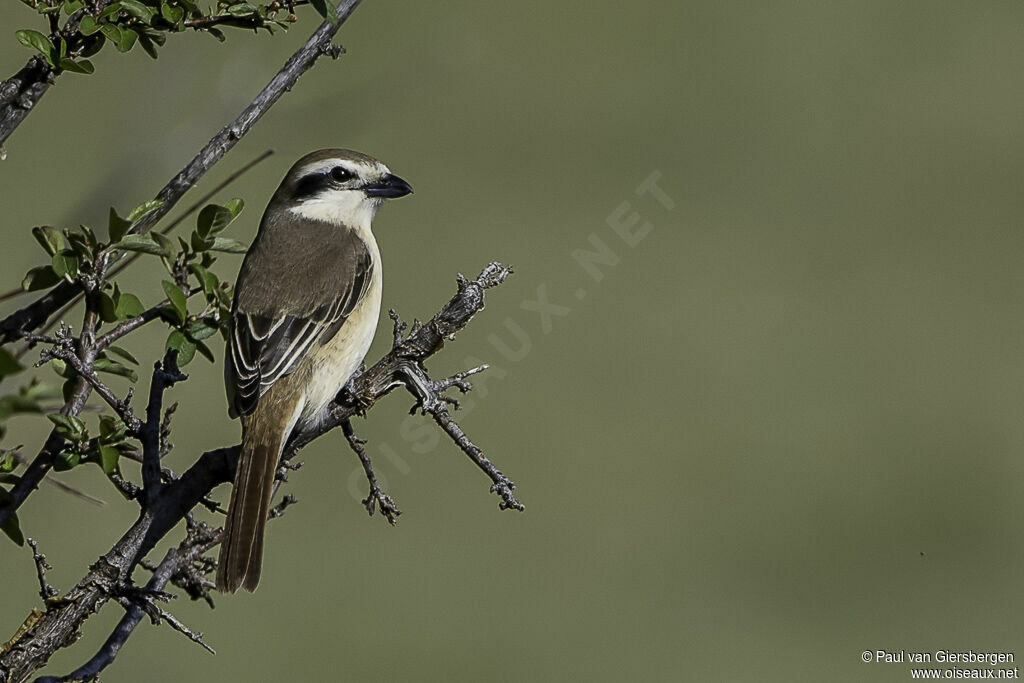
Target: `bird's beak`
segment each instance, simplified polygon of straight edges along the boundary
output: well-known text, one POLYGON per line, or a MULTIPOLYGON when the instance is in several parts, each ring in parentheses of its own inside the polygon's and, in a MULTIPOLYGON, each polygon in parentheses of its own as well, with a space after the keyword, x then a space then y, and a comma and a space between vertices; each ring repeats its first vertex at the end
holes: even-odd
POLYGON ((366 184, 362 188, 367 197, 384 198, 398 198, 412 193, 413 189, 409 183, 403 179, 393 174, 389 174, 380 180, 366 184))

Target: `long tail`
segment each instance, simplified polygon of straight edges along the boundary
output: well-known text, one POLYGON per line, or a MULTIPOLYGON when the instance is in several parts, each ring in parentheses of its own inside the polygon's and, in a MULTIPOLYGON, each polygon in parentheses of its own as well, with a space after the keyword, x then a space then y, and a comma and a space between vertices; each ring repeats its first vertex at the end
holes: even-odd
POLYGON ((286 429, 270 416, 261 415, 259 408, 244 429, 242 449, 237 468, 225 526, 225 536, 221 546, 216 581, 218 590, 222 592, 234 592, 241 586, 251 592, 257 588, 262 568, 264 532, 268 516, 274 479, 286 429))

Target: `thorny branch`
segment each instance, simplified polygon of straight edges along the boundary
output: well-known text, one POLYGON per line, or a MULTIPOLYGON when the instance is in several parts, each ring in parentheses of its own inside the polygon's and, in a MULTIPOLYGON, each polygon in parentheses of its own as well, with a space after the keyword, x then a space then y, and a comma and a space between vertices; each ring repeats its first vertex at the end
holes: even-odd
MULTIPOLYGON (((62 599, 49 601, 46 612, 34 616, 30 627, 10 642, 8 651, 0 653, 0 680, 20 683, 44 665, 53 652, 72 643, 85 621, 109 600, 135 597, 126 604, 127 612, 99 652, 82 667, 63 678, 46 678, 39 681, 84 680, 95 676, 111 663, 146 611, 146 603, 170 581, 185 588, 191 597, 209 600, 210 581, 204 577, 216 564, 201 555, 220 542, 219 533, 191 519, 190 511, 203 501, 215 486, 232 480, 240 449, 237 445, 205 452, 186 472, 164 484, 153 500, 142 507, 138 520, 62 599), (175 549, 169 551, 143 590, 130 588, 133 569, 183 517, 188 523, 188 537, 175 549)), ((364 413, 395 388, 406 386, 419 403, 494 482, 491 490, 502 496, 501 508, 524 509, 512 492, 515 486, 480 452, 450 416, 443 393, 449 386, 469 390, 465 379, 472 371, 437 381, 430 379, 423 364, 484 308, 484 291, 503 282, 512 269, 492 262, 472 281, 459 276, 457 292, 434 318, 403 335, 406 326, 397 317, 394 343, 391 352, 351 381, 351 391, 342 391, 317 427, 291 437, 282 460, 288 461, 304 446, 358 414, 364 413)), ((285 500, 275 507, 278 514, 292 502, 285 500)), ((160 415, 159 405, 152 414, 160 415)), ((157 614, 166 620, 165 611, 157 614)))

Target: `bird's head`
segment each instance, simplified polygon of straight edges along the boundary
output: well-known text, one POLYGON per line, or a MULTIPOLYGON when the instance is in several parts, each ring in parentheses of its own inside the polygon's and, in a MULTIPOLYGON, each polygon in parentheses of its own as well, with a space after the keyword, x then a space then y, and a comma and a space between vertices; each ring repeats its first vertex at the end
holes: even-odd
POLYGON ((311 153, 298 160, 289 171, 275 195, 274 199, 293 212, 308 218, 353 226, 360 225, 368 226, 379 205, 386 199, 401 197, 414 192, 408 182, 392 173, 387 166, 370 156, 354 151, 339 149, 327 149, 311 153))

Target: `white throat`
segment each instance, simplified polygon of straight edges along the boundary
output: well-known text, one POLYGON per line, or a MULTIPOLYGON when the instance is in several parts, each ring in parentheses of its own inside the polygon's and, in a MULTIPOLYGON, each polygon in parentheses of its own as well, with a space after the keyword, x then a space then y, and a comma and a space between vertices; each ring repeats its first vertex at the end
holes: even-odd
POLYGON ((379 205, 379 201, 366 197, 360 190, 334 190, 301 202, 289 210, 302 217, 338 225, 344 225, 354 229, 365 241, 373 241, 370 232, 371 223, 379 205))

